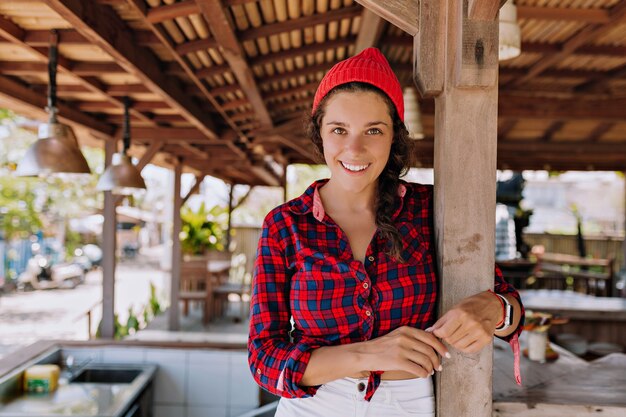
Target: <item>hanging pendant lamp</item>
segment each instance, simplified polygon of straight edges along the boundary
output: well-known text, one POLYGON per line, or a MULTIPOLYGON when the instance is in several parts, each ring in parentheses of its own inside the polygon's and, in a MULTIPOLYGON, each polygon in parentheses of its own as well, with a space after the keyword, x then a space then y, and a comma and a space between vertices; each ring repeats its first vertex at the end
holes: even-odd
POLYGON ((501 61, 515 58, 521 54, 521 33, 519 25, 517 21, 517 8, 513 2, 513 0, 507 0, 505 4, 501 8, 499 14, 499 60, 501 61))
POLYGON ((416 87, 406 87, 403 92, 404 105, 405 111, 405 124, 409 133, 409 138, 416 140, 420 140, 424 138, 423 127, 421 120, 421 116, 417 94, 416 87))
POLYGON ((71 127, 57 121, 56 83, 57 51, 58 36, 57 32, 53 30, 49 56, 48 71, 49 75, 48 102, 46 109, 49 114, 49 122, 39 125, 38 140, 29 148, 17 167, 16 174, 20 176, 45 176, 57 174, 91 174, 89 167, 79 148, 78 142, 71 127))
POLYGON ((102 191, 110 191, 114 194, 123 195, 129 195, 146 188, 145 182, 136 166, 133 164, 131 159, 127 152, 130 146, 130 130, 129 111, 130 101, 128 97, 124 97, 124 112, 123 151, 116 153, 112 156, 112 161, 100 178, 97 185, 97 190, 102 191))

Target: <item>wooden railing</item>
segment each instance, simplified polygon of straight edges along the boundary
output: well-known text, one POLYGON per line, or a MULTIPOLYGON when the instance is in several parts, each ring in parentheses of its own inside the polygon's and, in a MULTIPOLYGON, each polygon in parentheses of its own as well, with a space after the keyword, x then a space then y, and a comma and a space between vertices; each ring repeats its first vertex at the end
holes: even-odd
MULTIPOLYGON (((623 237, 615 236, 605 236, 601 237, 585 237, 585 246, 587 254, 594 258, 614 259, 614 271, 619 271, 624 264, 623 241, 623 237)), ((538 244, 545 246, 545 252, 552 253, 557 253, 578 256, 577 239, 577 235, 557 235, 545 233, 543 234, 524 234, 524 239, 531 247, 538 244)))

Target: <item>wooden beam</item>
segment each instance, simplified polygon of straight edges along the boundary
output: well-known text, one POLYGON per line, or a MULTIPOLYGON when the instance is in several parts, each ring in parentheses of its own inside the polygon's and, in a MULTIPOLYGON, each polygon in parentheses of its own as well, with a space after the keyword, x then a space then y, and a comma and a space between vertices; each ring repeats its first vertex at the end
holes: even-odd
POLYGON ((620 2, 609 11, 609 21, 599 24, 592 24, 587 26, 571 37, 562 45, 561 52, 545 57, 536 63, 527 70, 527 74, 514 80, 507 85, 507 87, 519 86, 538 75, 545 70, 569 56, 577 49, 583 45, 588 43, 610 31, 615 27, 615 23, 621 21, 626 15, 626 2, 620 2))
POLYGON ((419 1, 419 31, 415 37, 409 40, 413 46, 413 80, 422 97, 433 97, 438 95, 443 91, 445 60, 445 32, 441 28, 445 26, 445 1, 441 0, 419 1))
POLYGON ((131 137, 135 140, 162 141, 178 140, 185 141, 206 141, 206 137, 195 128, 170 128, 160 127, 156 128, 134 127, 131 126, 131 137))
POLYGON ((557 120, 557 121, 552 122, 550 126, 546 130, 540 140, 544 142, 549 142, 558 131, 560 131, 565 123, 561 120, 557 120))
MULTIPOLYGON (((434 208, 435 238, 439 279, 438 303, 440 316, 464 298, 494 287, 494 255, 496 163, 498 100, 497 70, 498 58, 498 21, 478 22, 469 20, 462 12, 468 1, 445 0, 447 17, 439 30, 443 31, 446 41, 444 50, 446 54, 443 92, 435 98, 435 135, 437 139, 434 145, 434 208)), ((489 345, 477 354, 464 354, 450 347, 452 358, 446 361, 443 370, 436 379, 437 416, 455 416, 460 414, 475 417, 492 417, 492 370, 493 348, 489 345)))
POLYGON ((183 43, 176 46, 175 49, 177 53, 181 55, 185 55, 194 52, 210 49, 219 49, 219 43, 215 39, 211 38, 207 38, 205 39, 200 39, 183 43))
MULTIPOLYGON (((7 19, 0 17, 0 35, 12 43, 25 49, 40 60, 47 63, 49 48, 32 47, 25 42, 26 32, 7 19)), ((106 93, 104 85, 97 79, 78 75, 71 72, 75 64, 71 61, 59 55, 57 66, 60 72, 71 75, 75 78, 85 87, 91 92, 102 96, 108 101, 118 107, 123 109, 124 105, 122 101, 117 98, 110 96, 106 93)), ((144 122, 153 123, 149 116, 145 115, 133 107, 130 111, 132 115, 144 122)), ((49 34, 49 43, 52 43, 52 34, 49 34)))
POLYGON ((275 53, 271 53, 264 55, 260 55, 249 60, 251 66, 265 65, 265 64, 277 62, 293 58, 330 50, 335 50, 341 47, 347 47, 351 45, 356 41, 356 37, 350 35, 349 37, 330 40, 320 44, 316 43, 310 45, 306 45, 298 48, 293 48, 275 53))
MULTIPOLYGON (((48 113, 44 110, 47 105, 47 100, 46 96, 39 94, 8 78, 0 75, 0 98, 2 101, 16 110, 25 112, 30 116, 39 119, 47 119, 48 113)), ((90 116, 80 112, 58 100, 57 106, 59 110, 58 116, 61 122, 69 124, 75 127, 84 128, 88 130, 95 136, 101 138, 107 138, 112 136, 114 132, 114 127, 90 116)))
POLYGON ((161 95, 168 104, 179 111, 204 134, 211 139, 216 139, 213 122, 207 117, 206 112, 193 102, 180 88, 174 79, 165 75, 161 70, 161 62, 150 49, 138 46, 132 42, 132 33, 125 22, 109 7, 90 2, 86 3, 79 0, 45 0, 46 4, 94 44, 98 46, 114 58, 126 70, 137 77, 151 90, 161 95))
POLYGON ((272 76, 265 77, 259 82, 262 84, 270 84, 274 82, 279 82, 302 76, 305 76, 318 73, 324 73, 332 67, 332 63, 324 63, 310 66, 306 66, 303 68, 276 74, 272 76))
POLYGON ((626 77, 626 65, 622 65, 607 72, 603 72, 596 75, 592 77, 583 84, 576 87, 575 91, 579 93, 584 92, 589 92, 606 90, 608 85, 612 80, 621 78, 626 77))
POLYGON ((312 149, 308 149, 299 144, 296 139, 288 139, 281 135, 277 134, 272 135, 256 137, 253 144, 278 143, 292 149, 296 151, 301 155, 311 161, 311 163, 316 163, 319 159, 312 149))
POLYGON ((283 22, 269 24, 263 25, 257 28, 249 29, 238 33, 239 42, 249 41, 282 33, 287 33, 294 30, 301 30, 304 28, 327 23, 344 19, 350 19, 362 14, 362 8, 358 5, 354 5, 333 10, 330 10, 324 13, 319 13, 294 19, 289 19, 283 22))
POLYGON ((181 205, 181 206, 184 205, 191 196, 192 195, 198 192, 199 189, 205 176, 206 175, 200 175, 195 177, 195 183, 182 200, 181 205))
POLYGON ((369 9, 365 8, 361 16, 359 32, 356 40, 355 51, 354 53, 357 54, 369 47, 376 47, 379 43, 384 25, 384 20, 378 15, 369 9))
POLYGON ((529 19, 557 21, 570 21, 591 23, 600 24, 608 23, 610 20, 609 12, 607 9, 599 8, 558 7, 529 6, 525 5, 517 5, 517 11, 518 19, 529 19))
MULTIPOLYGON (((601 139, 602 136, 613 128, 616 124, 616 122, 605 122, 601 123, 595 127, 586 139, 587 141, 592 142, 596 142, 601 139)), ((626 257, 625 260, 626 262, 626 257)))
MULTIPOLYGON (((103 214, 104 218, 103 231, 103 245, 102 250, 103 254, 102 265, 102 313, 101 338, 113 339, 115 332, 114 316, 115 312, 115 290, 116 254, 116 234, 117 226, 115 206, 114 202, 115 198, 111 191, 104 191, 104 205, 103 214)), ((105 148, 105 169, 111 164, 112 156, 116 151, 117 141, 113 140, 109 140, 104 142, 105 148)))
POLYGON ((357 2, 378 15, 387 21, 403 30, 412 36, 416 36, 418 32, 418 4, 418 0, 356 0, 357 2))
POLYGON ((199 9, 194 0, 184 0, 180 2, 149 9, 146 16, 149 23, 159 23, 168 20, 172 20, 178 17, 181 17, 199 13, 199 9))
POLYGON ((223 56, 228 63, 239 84, 246 95, 256 113, 259 120, 263 125, 272 126, 273 123, 256 82, 238 40, 220 1, 214 0, 196 0, 202 14, 209 24, 210 29, 216 42, 222 47, 221 52, 223 56))
POLYGON ((473 20, 486 21, 492 21, 496 19, 499 10, 501 1, 499 0, 469 0, 468 5, 468 15, 469 19, 473 20))
MULTIPOLYGON (((73 29, 58 29, 59 39, 59 44, 64 45, 90 45, 90 41, 77 31, 73 29)), ((50 30, 27 30, 24 37, 24 42, 30 46, 39 47, 47 47, 50 42, 50 30)), ((156 46, 160 45, 160 41, 150 31, 140 30, 136 30, 133 34, 134 41, 139 45, 144 46, 156 46)))
POLYGON ((222 75, 232 69, 227 65, 215 65, 210 67, 204 67, 199 69, 194 72, 194 76, 200 79, 204 79, 210 77, 222 75))
POLYGON ((222 109, 217 101, 209 91, 207 87, 190 63, 176 50, 176 46, 167 32, 161 27, 156 24, 149 22, 146 17, 147 10, 143 1, 139 0, 127 0, 129 6, 142 18, 144 22, 161 42, 164 47, 173 55, 175 61, 182 70, 184 74, 191 79, 193 83, 199 91, 211 104, 220 114, 231 128, 235 131, 241 133, 234 121, 230 120, 226 112, 222 109))

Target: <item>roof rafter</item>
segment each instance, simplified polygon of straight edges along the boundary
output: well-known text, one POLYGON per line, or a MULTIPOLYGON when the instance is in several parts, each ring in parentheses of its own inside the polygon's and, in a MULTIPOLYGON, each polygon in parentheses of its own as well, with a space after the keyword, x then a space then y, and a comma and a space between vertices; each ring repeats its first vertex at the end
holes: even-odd
POLYGON ((620 2, 609 11, 609 21, 599 24, 592 24, 585 27, 566 41, 562 46, 560 52, 545 57, 537 62, 527 70, 527 73, 523 76, 515 79, 511 82, 507 84, 507 87, 519 86, 538 75, 555 64, 561 61, 583 45, 601 36, 614 28, 614 23, 623 19, 626 15, 626 2, 620 2))
POLYGON ((379 42, 385 22, 381 17, 369 9, 364 8, 361 18, 359 32, 356 40, 355 49, 355 54, 357 54, 369 47, 376 47, 379 42))
MULTIPOLYGON (((10 103, 23 111, 27 114, 36 118, 43 119, 47 118, 48 114, 45 110, 47 103, 47 97, 36 92, 7 77, 0 75, 0 98, 3 102, 10 103)), ((73 107, 58 101, 57 106, 59 110, 58 116, 61 121, 76 127, 85 128, 92 132, 95 136, 109 138, 114 134, 114 127, 74 109, 73 107)))
POLYGON ((161 95, 168 103, 172 107, 178 110, 204 134, 210 139, 216 139, 215 127, 204 111, 187 95, 171 77, 166 77, 161 70, 160 61, 151 50, 135 45, 132 41, 132 36, 125 22, 109 7, 90 2, 85 2, 78 0, 45 0, 45 3, 93 43, 98 46, 110 55, 123 67, 130 73, 136 76, 152 90, 161 95))
POLYGON ((202 77, 195 71, 182 54, 177 51, 176 47, 168 34, 160 27, 155 24, 148 21, 146 17, 148 12, 143 0, 127 0, 128 5, 139 14, 144 22, 161 42, 164 47, 173 55, 176 61, 183 70, 186 75, 192 80, 194 84, 220 114, 224 119, 236 132, 241 133, 240 129, 236 125, 228 116, 224 110, 220 106, 201 79, 202 77))
MULTIPOLYGON (((0 16, 0 35, 7 39, 14 44, 26 49, 40 60, 48 63, 48 48, 33 47, 24 42, 26 32, 12 22, 0 16)), ((106 93, 106 86, 102 84, 99 80, 85 76, 80 76, 73 73, 71 69, 75 66, 74 62, 66 58, 59 56, 57 60, 58 67, 62 72, 73 76, 85 87, 91 92, 104 96, 107 101, 120 108, 124 108, 124 103, 120 100, 114 97, 110 96, 106 93)), ((143 122, 152 122, 150 117, 131 107, 128 111, 143 122)), ((48 36, 49 45, 52 40, 52 35, 49 31, 48 36)))
POLYGON ((241 42, 249 40, 254 40, 261 37, 265 37, 281 33, 286 33, 295 30, 300 30, 304 28, 339 20, 347 18, 352 18, 358 16, 362 13, 362 7, 358 5, 351 6, 328 11, 329 12, 315 14, 308 16, 287 20, 282 22, 264 25, 257 28, 249 29, 238 33, 238 37, 241 42))
POLYGON ((230 24, 220 0, 195 0, 202 13, 202 14, 209 24, 209 28, 213 35, 213 38, 220 44, 222 54, 229 65, 239 84, 248 98, 261 123, 265 125, 272 126, 273 122, 266 107, 258 87, 251 69, 246 60, 238 40, 233 29, 230 24))

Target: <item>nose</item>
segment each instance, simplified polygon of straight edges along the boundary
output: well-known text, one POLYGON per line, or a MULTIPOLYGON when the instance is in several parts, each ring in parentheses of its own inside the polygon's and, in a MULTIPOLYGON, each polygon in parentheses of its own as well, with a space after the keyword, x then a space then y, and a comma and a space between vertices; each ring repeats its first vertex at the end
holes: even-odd
POLYGON ((365 146, 365 139, 363 135, 359 134, 349 134, 344 143, 345 149, 358 154, 364 150, 365 146))

